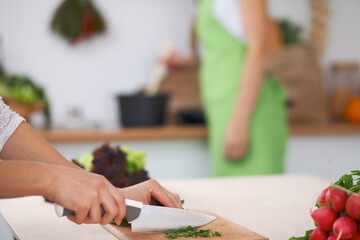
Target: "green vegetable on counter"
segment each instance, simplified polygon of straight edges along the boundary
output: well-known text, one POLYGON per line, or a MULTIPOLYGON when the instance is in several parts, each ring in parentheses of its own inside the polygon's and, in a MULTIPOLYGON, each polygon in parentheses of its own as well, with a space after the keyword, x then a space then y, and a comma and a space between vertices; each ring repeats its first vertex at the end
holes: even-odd
POLYGON ((130 173, 141 171, 145 166, 145 162, 146 154, 144 151, 135 151, 131 149, 128 147, 122 147, 121 150, 123 152, 126 154, 126 162, 127 160, 126 170, 129 174, 130 173))
POLYGON ((94 158, 93 154, 88 152, 86 153, 82 153, 77 159, 78 163, 79 163, 83 166, 85 170, 90 172, 93 166, 92 162, 94 158))
MULTIPOLYGON (((126 154, 126 172, 131 173, 138 172, 144 169, 145 165, 146 152, 142 151, 135 151, 128 147, 121 147, 120 150, 124 153, 126 154)), ((85 152, 78 156, 78 158, 76 159, 78 163, 82 165, 86 171, 91 171, 93 167, 93 163, 94 157, 93 153, 87 152, 85 152)))
POLYGON ((175 239, 180 237, 189 238, 204 237, 208 237, 221 236, 221 233, 217 232, 218 231, 213 231, 209 229, 205 230, 195 230, 197 229, 190 227, 192 226, 189 226, 185 229, 181 229, 176 232, 172 233, 166 233, 165 237, 169 239, 175 239))

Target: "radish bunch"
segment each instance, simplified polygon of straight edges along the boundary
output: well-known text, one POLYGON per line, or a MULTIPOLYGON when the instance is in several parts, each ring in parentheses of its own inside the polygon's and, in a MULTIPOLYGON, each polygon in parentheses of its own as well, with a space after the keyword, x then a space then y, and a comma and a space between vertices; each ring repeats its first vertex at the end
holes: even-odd
POLYGON ((316 209, 310 212, 312 218, 316 226, 314 230, 307 231, 306 236, 297 238, 293 237, 288 240, 343 240, 347 239, 356 240, 360 240, 360 178, 359 180, 360 171, 358 170, 342 176, 339 180, 322 191, 317 199, 316 209), (353 179, 355 175, 357 178, 353 179))
POLYGON ((348 192, 352 195, 350 197, 346 191, 335 186, 331 186, 322 192, 318 198, 318 203, 319 207, 315 210, 311 211, 311 215, 317 227, 311 234, 309 239, 311 240, 344 239, 353 239, 357 235, 359 230, 360 210, 360 194, 348 192), (325 202, 323 202, 323 192, 326 192, 325 197, 325 202))

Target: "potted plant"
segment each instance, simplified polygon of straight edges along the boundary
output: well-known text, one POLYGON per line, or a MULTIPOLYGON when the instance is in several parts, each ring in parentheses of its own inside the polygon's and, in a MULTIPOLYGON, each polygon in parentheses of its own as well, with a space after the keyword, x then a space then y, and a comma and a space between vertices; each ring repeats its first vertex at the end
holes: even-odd
POLYGON ((3 99, 6 104, 9 105, 12 110, 18 113, 25 118, 27 118, 36 111, 44 111, 46 118, 46 126, 49 127, 50 125, 50 113, 49 104, 43 88, 35 84, 29 77, 25 76, 12 75, 8 76, 4 75, 5 76, 0 76, 0 95, 3 99))

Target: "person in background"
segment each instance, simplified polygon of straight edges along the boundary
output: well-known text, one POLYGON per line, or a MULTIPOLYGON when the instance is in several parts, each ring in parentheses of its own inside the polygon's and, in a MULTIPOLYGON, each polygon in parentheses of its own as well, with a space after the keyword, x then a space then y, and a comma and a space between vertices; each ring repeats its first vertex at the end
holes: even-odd
MULTIPOLYGON (((272 76, 264 74, 267 57, 268 35, 268 27, 269 19, 265 0, 250 1, 246 0, 199 0, 195 29, 201 44, 200 84, 201 94, 207 120, 210 138, 209 142, 212 156, 212 171, 214 176, 230 176, 260 174, 271 174, 282 173, 284 168, 284 159, 288 129, 286 114, 286 97, 282 87, 272 76)), ((188 67, 198 63, 198 57, 193 55, 190 59, 175 52, 170 58, 164 60, 170 68, 188 67)))
POLYGON ((4 103, 0 96, 0 159, 0 198, 11 198, 35 195, 43 196, 75 212, 75 216, 66 216, 72 221, 78 224, 85 223, 96 223, 107 224, 114 219, 117 224, 120 224, 126 213, 125 198, 141 201, 145 204, 149 204, 152 196, 165 206, 171 207, 182 208, 179 196, 168 191, 158 184, 155 180, 151 180, 126 188, 121 189, 115 187, 103 176, 88 172, 82 169, 68 161, 59 153, 42 137, 27 124, 24 119, 14 112, 4 103), (100 206, 102 204, 106 213, 102 217, 100 206))

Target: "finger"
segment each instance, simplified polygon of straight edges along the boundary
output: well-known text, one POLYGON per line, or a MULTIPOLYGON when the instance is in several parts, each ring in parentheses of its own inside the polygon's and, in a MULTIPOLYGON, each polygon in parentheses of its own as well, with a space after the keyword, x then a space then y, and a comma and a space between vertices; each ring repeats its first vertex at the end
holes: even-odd
POLYGON ((229 160, 234 161, 238 160, 238 155, 241 154, 241 150, 236 146, 233 145, 230 150, 230 156, 229 160))
POLYGON ((117 206, 118 208, 118 212, 116 216, 115 215, 115 220, 116 224, 120 225, 122 221, 126 214, 126 210, 125 199, 124 195, 117 189, 114 186, 113 188, 114 192, 112 192, 114 198, 117 206))
POLYGON ((242 141, 242 145, 241 143, 239 148, 237 148, 237 152, 236 157, 238 159, 242 158, 247 154, 248 146, 247 142, 245 140, 243 143, 242 141))
POLYGON ((164 64, 169 64, 169 63, 171 60, 171 56, 167 58, 163 57, 158 57, 157 59, 159 63, 164 64))
POLYGON ((68 219, 76 223, 76 224, 80 224, 85 223, 85 221, 89 213, 89 211, 90 207, 87 207, 85 204, 79 207, 75 210, 74 209, 75 214, 70 216, 68 216, 68 219))
POLYGON ((169 191, 160 185, 161 186, 163 191, 164 191, 164 194, 168 194, 167 195, 171 202, 172 200, 172 206, 170 207, 181 208, 182 208, 181 199, 180 201, 180 196, 177 194, 175 194, 169 191))
POLYGON ((175 206, 177 208, 183 208, 182 204, 181 203, 181 199, 179 195, 174 193, 169 192, 172 196, 174 200, 175 206))
POLYGON ((101 219, 101 211, 100 202, 96 201, 93 205, 89 212, 89 214, 85 220, 85 223, 89 224, 92 223, 100 223, 101 219))
POLYGON ((117 214, 118 212, 118 208, 115 202, 115 201, 110 193, 106 187, 103 192, 102 190, 101 197, 101 204, 102 204, 105 211, 105 213, 102 217, 100 223, 103 225, 105 225, 112 221, 117 214))
POLYGON ((151 196, 155 198, 157 200, 162 204, 167 207, 171 207, 182 208, 181 202, 180 201, 180 197, 171 193, 164 188, 155 180, 152 179, 148 181, 151 185, 150 190, 151 196))
POLYGON ((232 155, 233 155, 232 151, 233 152, 231 143, 226 143, 224 147, 224 155, 227 160, 232 160, 232 155))

